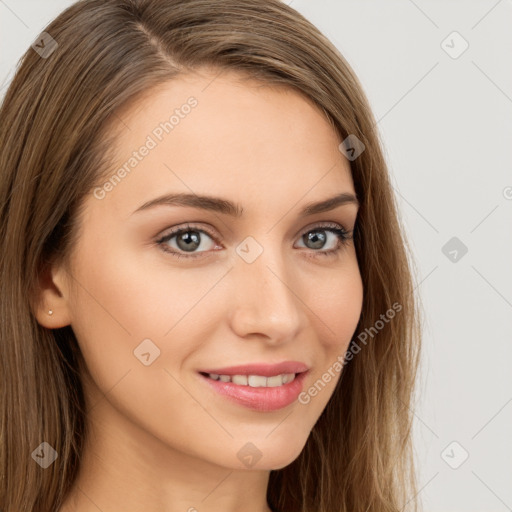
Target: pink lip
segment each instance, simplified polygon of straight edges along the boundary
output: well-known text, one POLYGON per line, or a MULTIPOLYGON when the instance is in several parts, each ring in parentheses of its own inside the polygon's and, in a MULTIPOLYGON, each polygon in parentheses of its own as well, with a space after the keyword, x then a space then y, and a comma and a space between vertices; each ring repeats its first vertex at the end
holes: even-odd
POLYGON ((286 361, 281 363, 275 364, 256 363, 252 364, 232 366, 223 368, 198 370, 201 372, 222 375, 257 375, 269 377, 282 374, 291 373, 299 373, 306 372, 309 368, 306 364, 294 361, 286 361))
MULTIPOLYGON (((242 385, 238 385, 231 382, 223 382, 219 380, 214 380, 205 375, 200 374, 200 378, 219 394, 224 396, 229 400, 238 404, 260 412, 267 412, 281 409, 291 404, 296 401, 303 388, 303 383, 309 372, 305 371, 296 375, 293 381, 281 386, 271 387, 254 387, 242 385)), ((255 372, 254 374, 261 375, 261 373, 255 372)), ((284 373, 295 373, 293 372, 281 372, 284 373)))

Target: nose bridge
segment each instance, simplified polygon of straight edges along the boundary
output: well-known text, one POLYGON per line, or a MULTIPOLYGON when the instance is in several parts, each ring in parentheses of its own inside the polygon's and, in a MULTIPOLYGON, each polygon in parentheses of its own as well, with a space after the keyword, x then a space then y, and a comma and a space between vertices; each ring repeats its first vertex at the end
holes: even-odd
POLYGON ((269 237, 264 245, 249 237, 236 248, 237 256, 235 260, 234 277, 237 289, 234 307, 234 325, 241 335, 258 332, 276 340, 295 336, 302 324, 303 316, 301 309, 301 302, 297 297, 293 284, 292 269, 287 263, 280 245, 276 243, 272 245, 269 237))

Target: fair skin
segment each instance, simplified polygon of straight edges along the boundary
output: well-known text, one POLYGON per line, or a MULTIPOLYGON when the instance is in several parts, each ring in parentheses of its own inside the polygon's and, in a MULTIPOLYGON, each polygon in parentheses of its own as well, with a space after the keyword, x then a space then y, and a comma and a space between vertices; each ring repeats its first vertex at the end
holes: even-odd
MULTIPOLYGON (((114 170, 119 168, 173 110, 194 95, 199 104, 102 199, 87 196, 79 241, 70 254, 70 275, 63 266, 53 265, 49 281, 42 284, 42 299, 36 317, 49 330, 71 324, 90 373, 84 379, 90 432, 79 477, 61 512, 144 512, 269 512, 266 494, 270 470, 286 467, 298 457, 339 380, 339 373, 307 404, 295 402, 277 411, 259 412, 229 401, 209 388, 198 374, 198 369, 259 362, 302 361, 311 368, 302 389, 309 389, 348 347, 361 313, 363 289, 353 240, 342 242, 334 232, 317 226, 327 222, 352 232, 359 206, 349 202, 326 212, 300 217, 299 212, 309 203, 321 201, 344 192, 355 194, 349 163, 338 149, 340 140, 322 112, 293 90, 272 88, 246 80, 230 71, 217 76, 207 71, 186 74, 163 85, 121 113, 114 170), (242 217, 192 207, 161 205, 134 213, 142 204, 171 191, 220 197, 243 206, 242 217), (172 229, 190 222, 200 233, 200 246, 192 251, 199 258, 175 258, 155 242, 172 229), (160 349, 160 356, 146 367, 134 354, 136 347, 148 337, 160 349), (240 257, 235 248, 250 235, 264 250, 251 264, 240 257), (236 455, 249 441, 263 454, 250 469, 236 455), (302 236, 312 231, 326 237, 323 248, 302 236), (338 247, 339 251, 328 256, 319 253, 338 247)), ((169 249, 187 255, 177 236, 163 244, 169 249)))

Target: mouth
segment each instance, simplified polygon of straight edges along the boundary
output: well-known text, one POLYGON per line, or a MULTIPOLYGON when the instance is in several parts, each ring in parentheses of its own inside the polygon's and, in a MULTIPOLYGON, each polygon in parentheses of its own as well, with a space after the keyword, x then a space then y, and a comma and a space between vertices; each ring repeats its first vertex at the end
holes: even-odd
POLYGON ((266 387, 279 387, 294 381, 297 376, 306 372, 288 373, 279 374, 274 376, 250 375, 237 374, 233 375, 219 374, 203 372, 199 372, 200 374, 209 379, 226 383, 230 383, 241 386, 248 386, 253 388, 266 387))
POLYGON ((280 374, 267 376, 255 374, 236 374, 232 375, 207 372, 198 372, 201 381, 207 385, 207 391, 215 393, 211 398, 216 400, 215 396, 220 396, 232 403, 260 412, 268 412, 280 410, 296 402, 303 388, 304 380, 310 371, 306 370, 301 372, 280 374))
POLYGON ((283 373, 269 377, 265 377, 264 375, 221 375, 217 373, 198 372, 204 377, 222 382, 230 382, 239 386, 249 386, 253 388, 264 388, 262 387, 272 388, 284 385, 294 381, 297 376, 305 372, 291 373, 283 373))

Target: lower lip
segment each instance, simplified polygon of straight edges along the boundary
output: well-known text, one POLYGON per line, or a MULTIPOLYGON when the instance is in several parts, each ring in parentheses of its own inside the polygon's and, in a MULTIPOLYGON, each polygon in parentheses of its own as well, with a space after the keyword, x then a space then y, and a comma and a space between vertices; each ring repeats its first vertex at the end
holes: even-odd
POLYGON ((298 374, 292 382, 280 386, 272 387, 253 387, 235 384, 231 382, 223 382, 219 380, 214 380, 199 373, 201 378, 205 381, 218 393, 225 396, 230 400, 234 402, 257 411, 265 412, 279 410, 291 404, 296 401, 303 388, 303 382, 308 371, 298 374))

